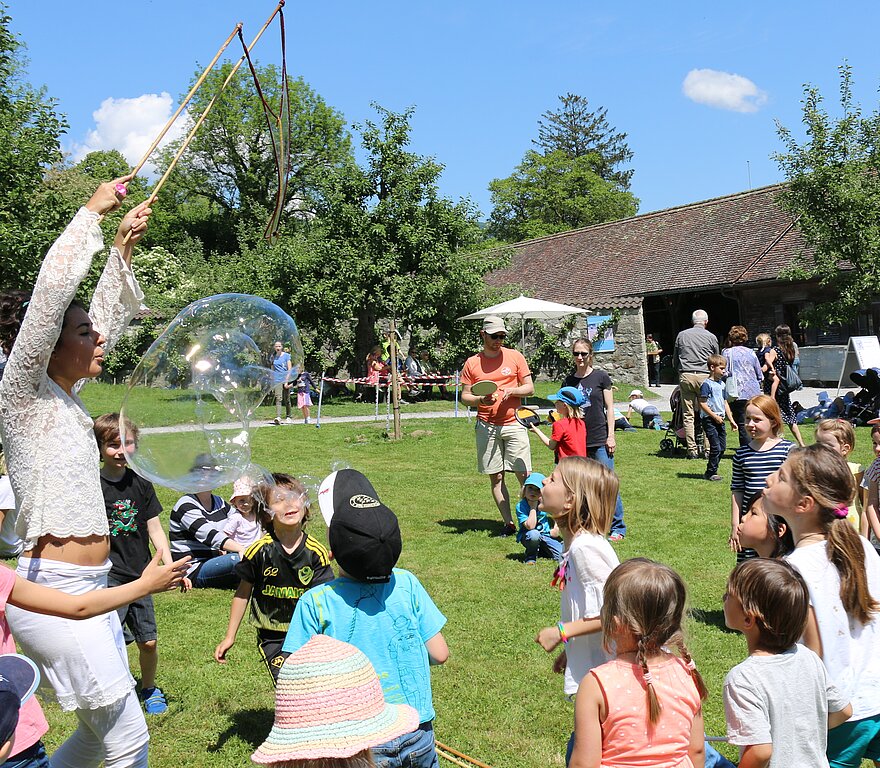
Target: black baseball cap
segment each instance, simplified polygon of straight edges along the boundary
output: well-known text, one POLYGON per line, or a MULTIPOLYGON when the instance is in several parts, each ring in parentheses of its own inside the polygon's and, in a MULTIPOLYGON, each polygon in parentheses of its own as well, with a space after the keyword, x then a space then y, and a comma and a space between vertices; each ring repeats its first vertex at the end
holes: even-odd
POLYGON ((353 469, 344 469, 338 471, 322 485, 322 493, 326 485, 330 486, 325 495, 332 499, 332 515, 329 525, 329 541, 333 556, 346 574, 359 581, 370 582, 388 582, 393 568, 398 561, 402 548, 402 543, 399 525, 396 515, 380 501, 373 486, 363 474, 353 469))

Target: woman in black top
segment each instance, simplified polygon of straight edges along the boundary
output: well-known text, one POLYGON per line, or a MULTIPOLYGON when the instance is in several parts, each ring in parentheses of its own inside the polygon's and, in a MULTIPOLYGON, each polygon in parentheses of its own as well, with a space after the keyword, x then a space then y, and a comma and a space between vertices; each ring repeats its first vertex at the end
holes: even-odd
MULTIPOLYGON (((585 394, 584 419, 586 428, 587 456, 600 462, 613 470, 616 445, 614 430, 614 412, 612 382, 607 373, 593 367, 593 345, 587 338, 580 338, 573 343, 572 350, 576 369, 564 379, 563 386, 571 386, 579 389, 585 394)), ((623 517, 624 512, 621 498, 619 494, 609 536, 612 541, 622 540, 627 532, 623 517)))
MULTIPOLYGON (((793 340, 790 327, 786 325, 778 325, 774 332, 776 343, 765 355, 765 362, 773 368, 779 380, 775 396, 784 422, 789 428, 800 447, 804 447, 804 442, 801 436, 794 411, 790 399, 790 393, 786 385, 787 368, 794 362, 797 355, 797 349, 793 340)), ((768 386, 765 382, 765 393, 770 394, 768 386)))

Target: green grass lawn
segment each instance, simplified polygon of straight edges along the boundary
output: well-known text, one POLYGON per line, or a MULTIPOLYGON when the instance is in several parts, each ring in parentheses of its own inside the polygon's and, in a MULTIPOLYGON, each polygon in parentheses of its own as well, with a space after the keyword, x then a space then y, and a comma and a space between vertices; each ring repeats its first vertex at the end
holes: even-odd
MULTIPOLYGON (((475 473, 472 420, 406 421, 404 438, 397 443, 384 438, 381 424, 335 424, 316 429, 301 426, 254 431, 254 459, 269 469, 321 477, 338 461, 363 471, 400 519, 404 543, 400 565, 416 573, 449 621, 444 631, 452 653, 448 664, 432 671, 437 739, 498 768, 562 766, 565 744, 572 725, 573 706, 563 700, 561 677, 551 673, 551 658, 534 641, 535 632, 559 618, 559 593, 549 587, 552 563, 541 559, 537 568, 525 568, 513 538, 495 538, 501 523, 490 497, 488 481, 475 473)), ((711 690, 705 713, 708 734, 724 733, 721 686, 725 673, 745 656, 744 639, 724 628, 720 600, 734 559, 727 550, 729 491, 726 484, 701 481, 702 463, 658 456, 659 432, 618 433, 618 464, 629 534, 616 548, 622 559, 642 555, 664 561, 682 573, 690 591, 691 615, 686 626, 689 646, 711 690)), ((167 715, 150 719, 152 767, 248 766, 250 752, 267 734, 272 724, 273 692, 269 677, 258 658, 253 630, 243 626, 227 665, 216 665, 211 654, 225 632, 231 593, 203 590, 157 596, 160 658, 158 681, 168 695, 170 709, 167 715)), ((46 742, 54 749, 75 726, 75 717, 47 706, 51 729, 46 742)), ((552 468, 551 452, 533 438, 534 468, 547 472, 552 468)), ((866 463, 871 459, 868 429, 859 429, 857 459, 866 463)), ((326 542, 326 533, 317 510, 308 530, 326 542)), ((157 489, 166 514, 177 498, 175 492, 157 489)), ((730 477, 730 460, 722 461, 721 474, 730 477)))
MULTIPOLYGON (((192 417, 194 396, 187 390, 140 388, 132 391, 127 404, 127 413, 143 427, 166 426, 188 422, 192 417)), ((123 384, 90 383, 80 392, 92 416, 120 410, 129 388, 123 384)), ((328 398, 322 405, 322 416, 368 416, 376 413, 373 391, 369 391, 366 402, 355 402, 353 395, 328 398)), ((446 400, 435 387, 429 400, 401 405, 402 414, 450 411, 454 410, 453 389, 449 389, 446 400)), ((545 398, 558 390, 558 382, 536 382, 536 395, 528 401, 543 408, 553 404, 545 398)), ((257 423, 275 418, 274 398, 271 394, 258 409, 254 419, 257 423)), ((615 401, 625 403, 633 386, 623 385, 615 392, 615 401)), ((225 421, 219 404, 212 403, 208 406, 217 419, 225 421)), ((385 401, 381 399, 379 405, 379 420, 385 423, 387 408, 385 401)), ((317 399, 312 408, 312 420, 317 416, 317 399)), ((301 413, 294 407, 293 418, 301 420, 301 413)), ((645 388, 646 396, 651 397, 652 393, 645 388)), ((292 399, 295 407, 295 392, 292 399)))

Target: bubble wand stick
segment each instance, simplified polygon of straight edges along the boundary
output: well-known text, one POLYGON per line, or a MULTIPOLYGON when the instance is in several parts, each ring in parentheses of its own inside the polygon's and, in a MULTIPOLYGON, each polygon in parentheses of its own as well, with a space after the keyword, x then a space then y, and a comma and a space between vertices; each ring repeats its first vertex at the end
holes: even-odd
MULTIPOLYGON (((196 122, 176 153, 169 166, 156 184, 147 201, 148 206, 153 204, 157 198, 159 191, 167 180, 179 160, 195 136, 198 130, 224 91, 248 56, 244 53, 233 66, 228 75, 218 90, 208 103, 196 122)), ((245 51, 250 52, 285 4, 285 0, 280 0, 277 6, 251 42, 245 51)), ((131 230, 123 240, 123 245, 127 244, 131 236, 131 230)), ((237 27, 232 36, 238 34, 237 27)))

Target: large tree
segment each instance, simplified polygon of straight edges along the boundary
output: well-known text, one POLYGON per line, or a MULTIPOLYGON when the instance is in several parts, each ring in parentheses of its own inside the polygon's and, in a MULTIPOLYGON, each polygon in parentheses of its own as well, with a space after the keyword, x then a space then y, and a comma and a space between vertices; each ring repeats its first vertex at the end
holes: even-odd
POLYGON ((796 217, 797 225, 810 247, 809 253, 802 254, 784 274, 793 279, 817 279, 821 285, 833 288, 829 299, 804 312, 801 319, 811 325, 845 322, 852 319, 880 294, 880 137, 880 113, 877 109, 865 116, 853 97, 851 68, 845 64, 840 67, 840 117, 832 118, 825 109, 823 99, 817 88, 806 85, 803 102, 803 121, 807 137, 800 143, 790 129, 778 124, 777 129, 786 151, 773 155, 789 182, 780 194, 781 204, 796 217))
POLYGON ((613 182, 603 179, 600 172, 602 162, 600 157, 592 153, 576 157, 570 156, 560 149, 543 154, 530 150, 510 177, 493 180, 489 185, 493 207, 488 228, 489 234, 505 242, 514 242, 564 231, 634 215, 638 208, 638 200, 629 192, 613 182))
POLYGON ((474 206, 467 200, 456 202, 441 197, 436 186, 443 167, 434 160, 409 152, 411 110, 399 114, 377 107, 379 122, 367 121, 360 129, 365 160, 362 166, 351 159, 339 167, 329 168, 307 239, 288 242, 287 280, 290 288, 290 302, 295 315, 314 327, 319 339, 331 341, 353 356, 356 370, 377 338, 376 324, 380 319, 393 318, 428 341, 453 346, 465 330, 454 318, 478 307, 488 291, 482 276, 502 261, 498 254, 474 249, 482 239, 474 206))
POLYGON ((532 141, 544 154, 562 150, 570 159, 592 155, 596 156, 593 162, 595 172, 603 179, 613 183, 623 190, 629 190, 633 169, 621 168, 632 159, 633 153, 626 142, 627 134, 616 130, 608 121, 606 108, 591 109, 587 98, 571 93, 559 97, 560 105, 557 110, 547 110, 538 122, 538 139, 532 141))
POLYGON ((59 217, 57 200, 43 184, 44 175, 51 165, 61 160, 60 138, 67 126, 64 118, 57 113, 55 101, 47 96, 45 90, 33 87, 24 80, 24 47, 11 29, 11 20, 4 5, 0 4, 0 286, 24 286, 33 282, 43 255, 57 234, 59 217))
MULTIPOLYGON (((242 69, 235 75, 205 119, 162 192, 162 205, 157 211, 153 228, 169 242, 183 232, 200 239, 208 250, 230 253, 240 249, 239 232, 261 233, 274 206, 278 188, 271 134, 259 95, 249 71, 242 69)), ((350 140, 341 115, 326 104, 322 98, 301 79, 291 79, 288 89, 291 117, 289 136, 291 148, 290 180, 285 199, 287 232, 312 215, 319 185, 327 170, 343 161, 350 154, 350 140)), ((187 108, 193 119, 203 112, 228 75, 231 65, 227 64, 211 72, 187 108)), ((256 67, 264 98, 277 113, 281 98, 280 71, 272 66, 256 67)), ((180 141, 167 148, 159 165, 165 169, 180 141)))

